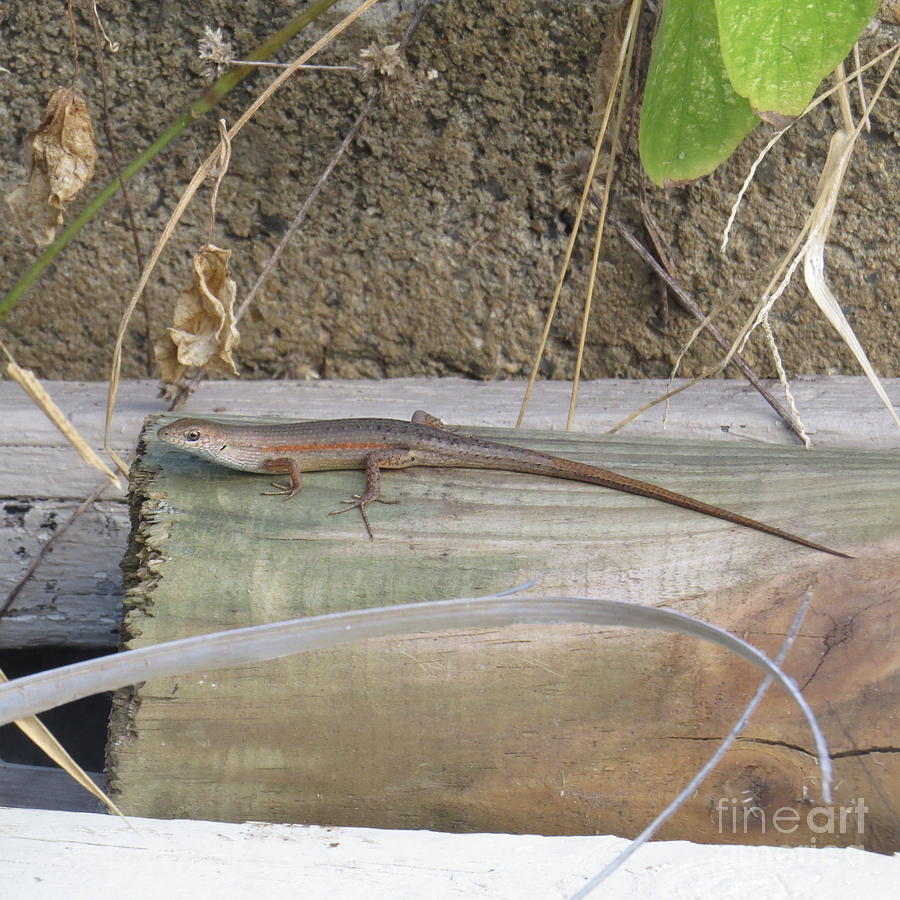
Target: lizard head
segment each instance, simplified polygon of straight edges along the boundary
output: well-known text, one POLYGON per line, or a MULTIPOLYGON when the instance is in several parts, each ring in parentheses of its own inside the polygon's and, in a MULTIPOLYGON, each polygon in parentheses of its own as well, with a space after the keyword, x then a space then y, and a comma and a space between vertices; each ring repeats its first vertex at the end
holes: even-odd
POLYGON ((178 447, 197 456, 218 460, 219 454, 227 448, 227 442, 223 428, 216 423, 202 419, 182 418, 161 427, 157 433, 160 440, 178 447))

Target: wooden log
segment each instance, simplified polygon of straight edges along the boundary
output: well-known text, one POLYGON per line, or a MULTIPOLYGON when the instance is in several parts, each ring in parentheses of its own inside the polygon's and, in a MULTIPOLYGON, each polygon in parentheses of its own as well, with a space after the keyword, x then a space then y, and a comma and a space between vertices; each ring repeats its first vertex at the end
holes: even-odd
MULTIPOLYGON (((158 419, 149 422, 134 475, 135 505, 125 624, 131 647, 226 628, 339 610, 494 592, 537 578, 540 593, 594 595, 671 606, 729 628, 774 654, 804 593, 811 592, 812 606, 786 668, 803 684, 834 751, 838 783, 833 818, 862 799, 864 823, 845 812, 843 826, 807 818, 818 797, 816 764, 798 711, 782 695, 770 694, 742 739, 661 838, 743 843, 860 845, 885 851, 895 848, 899 764, 892 724, 898 702, 898 651, 891 620, 900 582, 900 461, 891 453, 629 439, 485 429, 479 434, 600 465, 698 497, 857 554, 858 560, 841 560, 665 505, 596 487, 508 473, 420 468, 385 474, 383 491, 403 504, 371 510, 376 541, 367 541, 358 518, 326 515, 362 483, 358 471, 310 474, 302 495, 288 503, 261 495, 266 478, 222 469, 157 442, 158 419), (798 813, 793 831, 772 830, 778 810, 798 813), (745 822, 747 804, 760 811, 745 822)), ((744 664, 686 638, 573 626, 542 626, 441 633, 376 641, 228 671, 208 672, 146 684, 118 695, 109 744, 109 784, 123 809, 135 815, 555 834, 611 833, 632 837, 662 807, 712 751, 754 690, 759 677, 744 664)))

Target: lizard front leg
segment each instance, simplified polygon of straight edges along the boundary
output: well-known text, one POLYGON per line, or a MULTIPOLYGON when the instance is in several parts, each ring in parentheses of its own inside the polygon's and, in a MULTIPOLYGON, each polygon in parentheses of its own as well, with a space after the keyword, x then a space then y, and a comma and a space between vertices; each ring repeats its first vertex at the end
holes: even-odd
POLYGON ((395 500, 384 500, 380 495, 381 468, 406 468, 417 464, 417 459, 411 451, 398 449, 394 450, 373 452, 367 455, 365 459, 366 489, 362 494, 353 496, 351 500, 346 501, 346 506, 331 513, 333 515, 344 513, 352 509, 359 509, 370 539, 374 539, 373 533, 366 510, 366 506, 373 502, 392 504, 399 502, 395 500))
POLYGON ((289 499, 301 491, 303 486, 301 472, 292 458, 284 457, 265 462, 265 468, 273 472, 289 474, 290 482, 289 486, 272 481, 272 485, 277 490, 263 492, 264 495, 285 495, 285 500, 289 499))

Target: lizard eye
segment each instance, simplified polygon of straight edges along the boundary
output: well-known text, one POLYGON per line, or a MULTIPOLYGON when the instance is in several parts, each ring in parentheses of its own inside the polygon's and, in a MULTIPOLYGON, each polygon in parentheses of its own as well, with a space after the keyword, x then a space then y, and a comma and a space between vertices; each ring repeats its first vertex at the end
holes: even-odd
POLYGON ((195 442, 199 441, 201 435, 199 431, 195 430, 189 430, 184 433, 185 440, 189 442, 195 442))

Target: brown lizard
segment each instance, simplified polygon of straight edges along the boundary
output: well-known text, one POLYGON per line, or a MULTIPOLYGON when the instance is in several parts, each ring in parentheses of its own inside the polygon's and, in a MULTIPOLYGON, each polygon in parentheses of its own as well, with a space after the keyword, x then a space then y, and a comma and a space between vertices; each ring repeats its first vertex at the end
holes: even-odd
POLYGON ((764 523, 669 490, 600 468, 522 448, 455 433, 435 417, 418 410, 409 422, 394 419, 358 418, 263 425, 223 424, 201 419, 183 418, 159 428, 158 438, 193 454, 231 468, 254 473, 287 474, 291 480, 288 486, 273 482, 275 493, 292 497, 302 489, 302 472, 351 469, 365 469, 367 486, 361 495, 356 495, 336 514, 359 508, 371 539, 373 535, 365 507, 372 502, 393 502, 380 498, 380 470, 417 466, 454 467, 501 470, 541 475, 593 484, 669 503, 840 557, 852 557, 764 523))

